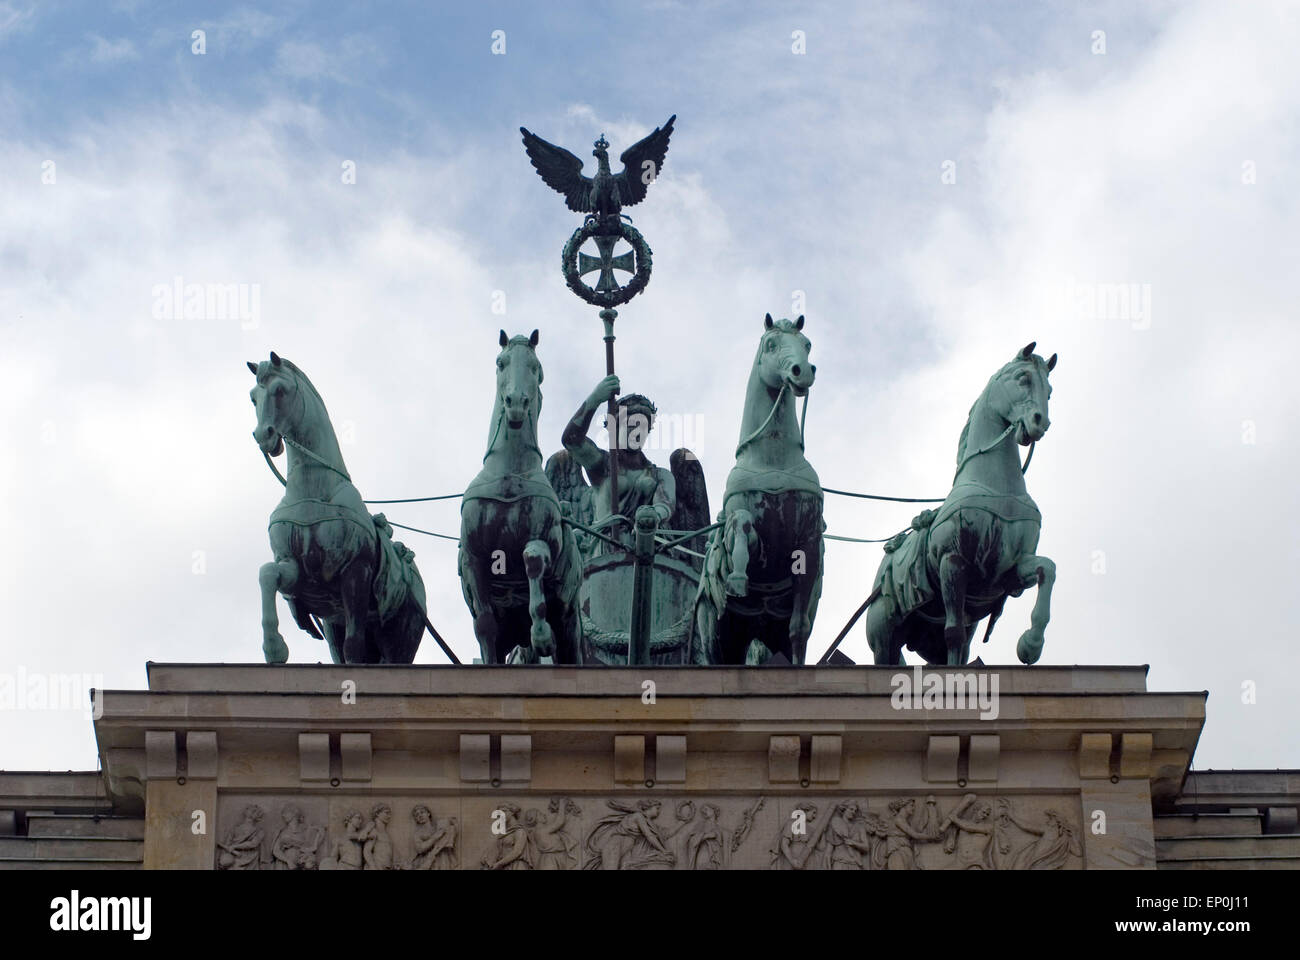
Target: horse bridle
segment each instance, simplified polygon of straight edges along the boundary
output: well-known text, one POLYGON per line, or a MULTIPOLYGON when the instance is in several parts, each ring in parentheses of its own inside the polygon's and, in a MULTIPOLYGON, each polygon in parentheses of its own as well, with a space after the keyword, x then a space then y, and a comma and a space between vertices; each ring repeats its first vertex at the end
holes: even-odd
MULTIPOLYGON (((954 475, 954 482, 964 466, 975 457, 989 452, 1000 445, 1016 427, 1016 422, 1012 421, 995 440, 962 458, 958 465, 954 475)), ((1030 441, 1029 452, 1021 468, 1022 476, 1026 473, 1034 452, 1036 441, 1030 441)))
MULTIPOLYGON (((742 450, 759 436, 771 421, 779 405, 790 385, 787 377, 783 382, 771 409, 762 424, 746 438, 739 443, 736 449, 737 457, 742 450)), ((804 449, 804 440, 807 406, 811 388, 805 393, 800 422, 800 448, 804 449)))
MULTIPOLYGON (((277 431, 285 444, 292 447, 299 452, 340 476, 351 484, 351 479, 346 471, 330 463, 324 458, 282 431, 277 431)), ((287 480, 275 464, 269 453, 263 450, 264 459, 273 473, 282 485, 287 487, 287 480)), ((301 384, 295 376, 293 380, 296 395, 300 402, 301 407, 305 412, 305 401, 301 396, 301 384)))

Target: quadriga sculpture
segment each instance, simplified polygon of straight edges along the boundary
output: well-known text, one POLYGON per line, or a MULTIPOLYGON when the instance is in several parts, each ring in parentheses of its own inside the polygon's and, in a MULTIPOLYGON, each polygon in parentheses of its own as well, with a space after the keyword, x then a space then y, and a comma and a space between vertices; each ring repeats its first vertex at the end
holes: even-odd
POLYGON ((298 625, 314 637, 323 637, 313 617, 320 620, 335 663, 412 663, 426 624, 424 586, 409 549, 392 540, 392 529, 381 514, 371 517, 350 478, 321 396, 301 369, 272 352, 269 360, 247 365, 257 379, 250 393, 257 412, 256 443, 269 460, 287 447, 288 466, 284 497, 271 515, 268 530, 274 561, 261 566, 263 649, 266 663, 286 663, 289 649, 280 633, 275 593, 283 594, 298 625))
POLYGON ((581 561, 570 527, 561 523, 561 504, 544 472, 537 434, 543 371, 536 354, 538 331, 529 337, 500 335, 501 351, 496 360, 496 395, 483 467, 462 498, 459 567, 464 597, 471 612, 483 663, 534 662, 547 655, 556 663, 577 663, 579 638, 577 598, 581 580, 581 561))
POLYGON ((1038 589, 1030 626, 1018 640, 1017 655, 1026 664, 1037 662, 1043 647, 1056 568, 1050 559, 1036 554, 1042 515, 1027 491, 1016 446, 1036 443, 1048 430, 1049 374, 1056 366, 1056 354, 1044 362, 1030 343, 995 374, 974 404, 960 439, 953 488, 939 510, 926 510, 913 521, 913 528, 887 544, 867 613, 866 633, 877 664, 900 664, 904 645, 932 663, 961 664, 968 662, 971 637, 980 618, 990 615, 989 633, 1007 598, 1036 585, 1038 589))
POLYGON ((815 368, 808 360, 811 343, 803 333, 804 319, 775 321, 767 314, 748 384, 736 461, 727 481, 720 527, 710 537, 696 607, 696 662, 719 664, 762 663, 778 651, 794 664, 803 664, 820 596, 824 545, 823 496, 818 476, 805 457, 802 430, 795 411, 795 397, 806 396, 814 380, 815 368))

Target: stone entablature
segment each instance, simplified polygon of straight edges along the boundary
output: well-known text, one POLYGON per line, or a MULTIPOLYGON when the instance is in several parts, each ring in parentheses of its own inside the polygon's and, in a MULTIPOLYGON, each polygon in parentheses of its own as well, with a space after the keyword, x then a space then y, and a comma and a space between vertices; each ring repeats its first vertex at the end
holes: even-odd
MULTIPOLYGON (((996 709, 900 709, 895 667, 686 668, 150 665, 148 691, 106 691, 96 728, 108 792, 120 809, 145 809, 145 867, 246 868, 459 868, 733 868, 1154 867, 1152 801, 1178 794, 1204 720, 1204 693, 1148 693, 1145 667, 958 668, 997 692, 996 709)), ((925 668, 921 683, 954 671, 925 668)))

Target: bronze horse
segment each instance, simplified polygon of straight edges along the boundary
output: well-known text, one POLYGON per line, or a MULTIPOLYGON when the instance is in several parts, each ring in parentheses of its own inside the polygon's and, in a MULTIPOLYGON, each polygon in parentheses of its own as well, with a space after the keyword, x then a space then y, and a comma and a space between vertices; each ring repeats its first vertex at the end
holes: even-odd
POLYGON ((544 472, 537 434, 543 372, 535 351, 539 334, 535 329, 530 337, 500 335, 501 351, 496 360, 496 396, 483 467, 462 498, 459 567, 464 597, 471 613, 483 663, 534 663, 547 655, 556 663, 578 663, 580 629, 577 602, 582 573, 581 562, 571 528, 561 523, 561 504, 544 472))
POLYGON ((696 604, 695 662, 719 664, 762 663, 778 652, 793 664, 803 664, 820 597, 824 546, 823 497, 818 476, 805 457, 801 426, 795 414, 795 397, 806 396, 815 378, 815 367, 807 360, 811 344, 803 333, 804 319, 775 321, 767 314, 748 384, 736 461, 727 481, 720 527, 710 537, 696 604))
POLYGON ((289 650, 280 632, 275 593, 283 594, 298 625, 315 638, 323 638, 313 618, 320 618, 333 660, 338 663, 412 663, 426 626, 424 586, 409 550, 392 539, 392 529, 381 515, 371 516, 348 474, 321 396, 301 369, 272 352, 268 361, 247 364, 257 379, 250 395, 257 412, 256 442, 268 460, 288 447, 284 497, 271 515, 268 533, 275 560, 261 567, 263 651, 267 663, 285 663, 289 650))
POLYGON ((904 645, 932 663, 966 664, 974 630, 981 617, 990 616, 986 640, 1008 596, 1019 596, 1027 587, 1038 586, 1030 625, 1017 644, 1018 659, 1030 665, 1041 655, 1055 574, 1054 562, 1036 554, 1042 516, 1027 491, 1016 446, 1036 443, 1048 431, 1049 374, 1056 366, 1056 354, 1046 361, 1035 353, 1031 342, 993 376, 973 406, 960 439, 953 489, 938 510, 926 510, 913 521, 913 528, 888 543, 868 607, 866 634, 877 664, 901 664, 904 645))

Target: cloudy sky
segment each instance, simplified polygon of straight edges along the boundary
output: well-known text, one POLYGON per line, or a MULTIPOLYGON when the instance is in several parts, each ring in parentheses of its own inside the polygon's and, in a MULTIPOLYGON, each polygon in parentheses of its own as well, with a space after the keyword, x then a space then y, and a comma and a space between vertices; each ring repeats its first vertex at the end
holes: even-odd
MULTIPOLYGON (((1149 665, 1152 690, 1210 692, 1196 768, 1298 767, 1297 417, 1296 265, 1299 261, 1300 14, 1294 4, 1152 3, 626 3, 603 12, 593 3, 339 5, 43 4, 0 0, 0 491, 3 532, 0 669, 11 677, 83 675, 106 687, 143 687, 145 661, 260 661, 258 566, 269 558, 265 520, 281 494, 255 447, 246 362, 275 350, 305 368, 324 395, 363 497, 405 497, 459 492, 476 471, 487 438, 498 330, 542 333, 544 447, 557 448, 564 421, 604 372, 599 319, 564 288, 557 255, 577 219, 532 173, 518 139, 521 124, 585 157, 602 130, 617 151, 677 113, 667 166, 634 218, 655 252, 654 281, 617 321, 622 381, 688 427, 716 507, 737 440, 744 386, 764 315, 805 313, 818 373, 807 419, 807 453, 827 486, 911 497, 946 494, 965 414, 991 374, 1029 340, 1058 355, 1049 432, 1027 478, 1045 517, 1040 548, 1059 574, 1043 663, 1149 665), (160 291, 176 284, 247 285, 247 317, 170 313, 160 291)), ((95 742, 82 711, 0 710, 0 768, 94 768, 95 742)), ((819 655, 869 590, 881 548, 832 542, 811 654, 819 655)), ((466 661, 477 652, 455 572, 455 544, 408 534, 429 591, 430 616, 466 661)), ((829 532, 870 539, 905 527, 913 507, 829 498, 829 532)), ((1033 600, 1012 600, 983 659, 1010 663, 1033 600)), ((458 509, 454 501, 390 508, 391 519, 454 534, 458 509)), ((293 662, 328 660, 324 646, 287 625, 293 662)), ((860 624, 844 647, 859 662, 870 659, 860 624)), ((443 660, 429 641, 418 660, 443 660)))

